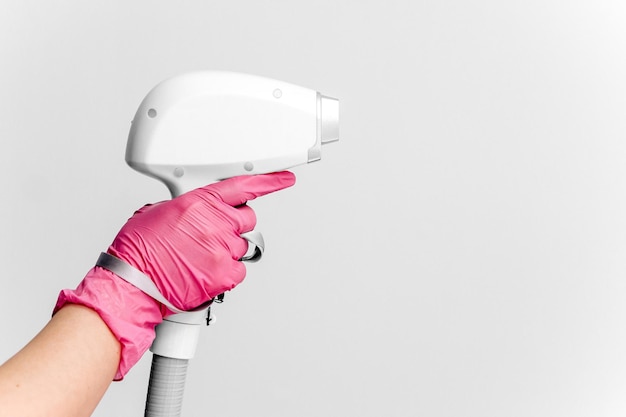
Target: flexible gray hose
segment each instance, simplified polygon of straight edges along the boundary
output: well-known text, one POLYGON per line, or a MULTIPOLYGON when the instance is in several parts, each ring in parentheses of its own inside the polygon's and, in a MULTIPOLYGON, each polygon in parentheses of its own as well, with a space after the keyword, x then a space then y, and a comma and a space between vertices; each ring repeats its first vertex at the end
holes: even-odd
POLYGON ((145 417, 181 417, 183 395, 188 363, 188 359, 182 359, 168 358, 153 353, 152 365, 146 402, 145 417))

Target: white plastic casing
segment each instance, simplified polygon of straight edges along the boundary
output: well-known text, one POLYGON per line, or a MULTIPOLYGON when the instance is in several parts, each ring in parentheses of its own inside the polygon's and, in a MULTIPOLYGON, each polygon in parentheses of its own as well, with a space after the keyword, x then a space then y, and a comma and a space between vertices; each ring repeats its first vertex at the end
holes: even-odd
POLYGON ((307 88, 258 76, 231 72, 203 71, 183 74, 164 81, 151 90, 141 104, 133 120, 126 149, 126 161, 132 168, 163 181, 174 196, 212 182, 237 175, 273 172, 321 159, 321 144, 338 140, 338 101, 307 88))
POLYGON ((199 335, 202 325, 205 321, 208 313, 206 309, 201 311, 189 312, 172 315, 165 319, 155 328, 156 336, 150 348, 151 352, 161 356, 180 359, 190 359, 194 357, 198 343, 199 335))

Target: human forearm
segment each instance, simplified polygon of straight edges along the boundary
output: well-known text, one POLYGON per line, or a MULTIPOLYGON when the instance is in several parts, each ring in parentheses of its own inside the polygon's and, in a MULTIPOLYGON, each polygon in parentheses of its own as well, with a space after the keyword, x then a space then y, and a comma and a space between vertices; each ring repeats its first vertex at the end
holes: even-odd
POLYGON ((19 352, 0 367, 0 417, 11 416, 89 416, 100 400, 113 379, 119 362, 120 346, 118 341, 98 315, 92 310, 82 306, 69 304, 59 311, 36 337, 19 352))

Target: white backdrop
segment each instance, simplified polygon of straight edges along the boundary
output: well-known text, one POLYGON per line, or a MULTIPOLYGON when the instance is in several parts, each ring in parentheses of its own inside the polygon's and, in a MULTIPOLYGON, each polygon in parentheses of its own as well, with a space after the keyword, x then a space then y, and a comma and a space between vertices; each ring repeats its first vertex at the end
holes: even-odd
MULTIPOLYGON (((0 206, 1 310, 3 317, 0 361, 22 347, 47 321, 59 290, 76 285, 130 214, 141 205, 169 197, 164 186, 129 169, 123 159, 129 124, 141 99, 158 81, 186 70, 213 69, 253 73, 309 87, 341 100, 341 141, 325 147, 322 162, 294 169, 299 181, 294 188, 253 202, 269 248, 262 262, 248 267, 248 279, 217 309, 218 323, 202 333, 197 357, 191 362, 184 409, 184 416, 483 416, 624 416, 626 407, 626 6, 623 1, 452 0, 186 1, 145 0, 104 2, 4 0, 0 17, 0 129, 3 202, 0 206)), ((123 382, 113 384, 94 416, 142 416, 150 362, 148 353, 123 382)))

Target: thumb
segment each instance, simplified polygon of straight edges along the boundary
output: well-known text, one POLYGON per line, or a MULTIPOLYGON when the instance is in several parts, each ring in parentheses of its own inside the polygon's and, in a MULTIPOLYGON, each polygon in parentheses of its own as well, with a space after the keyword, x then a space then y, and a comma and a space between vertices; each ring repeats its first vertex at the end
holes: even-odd
POLYGON ((234 206, 238 206, 256 198, 279 190, 287 188, 295 184, 295 175, 289 171, 283 171, 267 174, 238 176, 224 180, 220 182, 203 187, 198 190, 200 192, 208 192, 218 196, 227 204, 234 206))

